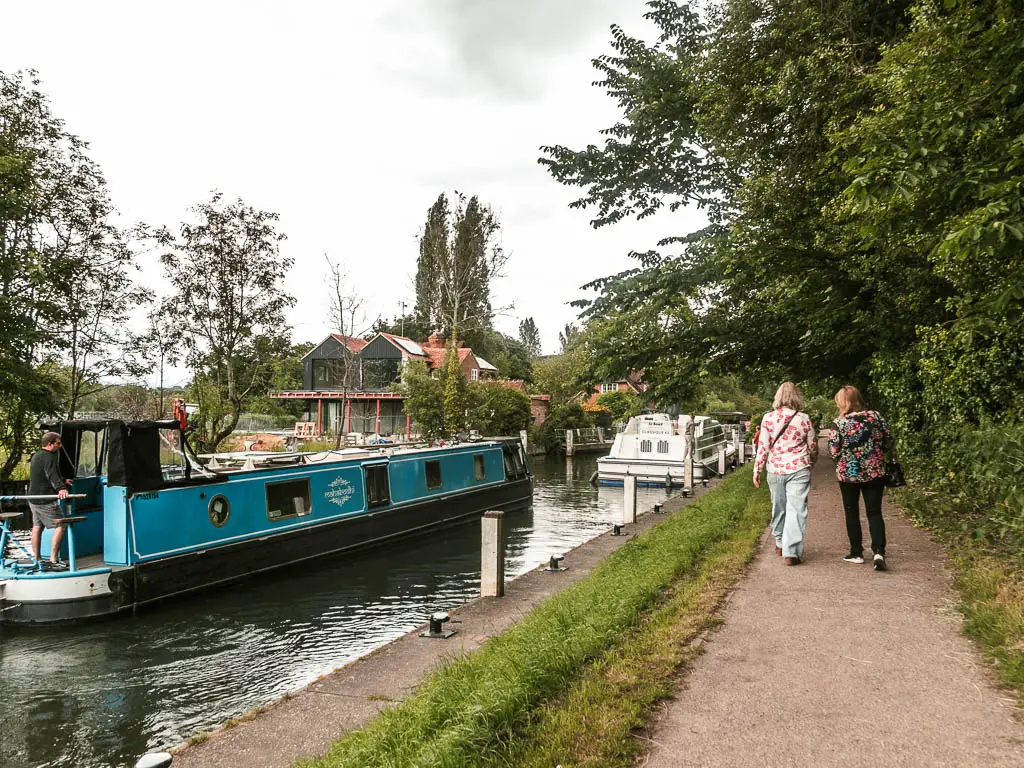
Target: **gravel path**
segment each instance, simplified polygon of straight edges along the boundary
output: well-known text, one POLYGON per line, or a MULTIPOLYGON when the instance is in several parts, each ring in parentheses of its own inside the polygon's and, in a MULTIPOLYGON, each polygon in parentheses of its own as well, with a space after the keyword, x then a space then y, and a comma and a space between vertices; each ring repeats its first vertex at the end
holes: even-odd
POLYGON ((870 537, 864 520, 865 565, 843 563, 848 546, 840 496, 830 461, 821 460, 813 473, 805 563, 787 568, 774 553, 774 542, 767 536, 748 575, 724 608, 724 627, 711 635, 706 649, 649 735, 654 745, 645 765, 651 768, 673 766, 1024 766, 1024 726, 1011 698, 998 690, 973 644, 961 634, 948 566, 939 547, 886 500, 889 572, 875 573, 870 564, 870 537))

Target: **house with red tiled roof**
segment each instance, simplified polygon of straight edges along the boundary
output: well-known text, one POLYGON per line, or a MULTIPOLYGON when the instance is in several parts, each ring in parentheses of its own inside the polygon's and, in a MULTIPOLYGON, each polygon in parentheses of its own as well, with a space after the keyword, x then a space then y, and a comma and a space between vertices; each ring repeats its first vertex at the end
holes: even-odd
MULTIPOLYGON (((369 340, 340 334, 332 334, 303 356, 303 388, 299 390, 271 393, 272 398, 305 400, 318 435, 341 427, 346 433, 352 431, 383 434, 408 434, 410 425, 402 407, 402 396, 392 391, 392 386, 401 379, 403 371, 411 361, 423 361, 431 371, 439 371, 444 365, 448 347, 442 337, 435 332, 424 345, 406 337, 388 333, 378 333, 369 340)), ((459 346, 457 350, 460 367, 467 381, 494 378, 498 372, 495 366, 474 354, 471 348, 459 346)))
POLYGON ((582 393, 578 396, 582 405, 595 405, 598 398, 603 394, 619 391, 630 392, 641 395, 647 391, 648 385, 643 379, 642 371, 631 370, 622 378, 618 380, 609 380, 601 383, 590 394, 582 393))

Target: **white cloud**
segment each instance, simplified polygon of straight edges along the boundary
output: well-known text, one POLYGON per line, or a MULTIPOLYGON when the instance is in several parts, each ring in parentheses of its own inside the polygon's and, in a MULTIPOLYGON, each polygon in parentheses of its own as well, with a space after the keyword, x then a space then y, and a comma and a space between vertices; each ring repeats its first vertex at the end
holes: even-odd
MULTIPOLYGON (((610 99, 589 84, 596 78, 589 59, 607 50, 611 22, 642 30, 643 0, 434 0, 430 2, 323 3, 181 2, 175 4, 40 2, 5 7, 5 27, 22 33, 5 36, 0 69, 37 68, 55 111, 73 131, 92 143, 91 155, 106 172, 114 199, 125 219, 174 226, 214 189, 280 214, 286 252, 297 261, 287 285, 300 301, 290 316, 296 340, 318 340, 327 334, 324 251, 344 262, 375 315, 394 316, 401 300, 411 304, 418 233, 429 205, 441 191, 456 189, 479 196, 501 214, 504 247, 512 253, 507 276, 494 287, 496 306, 515 301, 515 313, 497 320, 498 328, 514 335, 521 317, 534 316, 546 351, 556 350, 558 331, 576 315, 567 304, 584 282, 629 267, 628 250, 650 248, 662 235, 689 231, 700 225, 701 215, 689 212, 593 231, 587 213, 567 209, 579 191, 557 186, 536 162, 541 144, 585 145, 617 117, 610 99)), ((145 280, 159 291, 163 277, 155 264, 146 261, 145 280)))

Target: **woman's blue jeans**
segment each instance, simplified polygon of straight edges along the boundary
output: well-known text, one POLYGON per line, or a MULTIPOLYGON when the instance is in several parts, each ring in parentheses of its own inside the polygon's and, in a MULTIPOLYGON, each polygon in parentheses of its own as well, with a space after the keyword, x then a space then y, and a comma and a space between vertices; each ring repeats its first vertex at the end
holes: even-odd
POLYGON ((805 468, 793 473, 782 475, 768 473, 768 484, 772 499, 772 511, 771 528, 777 546, 781 547, 784 557, 804 558, 804 535, 806 528, 808 509, 807 501, 811 478, 810 468, 805 468))

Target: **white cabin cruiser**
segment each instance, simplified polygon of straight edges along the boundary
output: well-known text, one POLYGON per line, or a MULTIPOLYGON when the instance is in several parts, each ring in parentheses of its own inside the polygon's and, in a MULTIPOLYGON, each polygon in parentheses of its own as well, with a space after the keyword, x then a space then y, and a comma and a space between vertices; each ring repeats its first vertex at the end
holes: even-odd
MULTIPOLYGON (((639 486, 685 487, 686 433, 691 416, 680 416, 678 422, 663 412, 632 417, 623 431, 616 436, 609 455, 598 460, 597 481, 605 485, 622 485, 626 474, 635 476, 639 486)), ((720 449, 725 448, 727 461, 731 461, 736 449, 723 426, 711 417, 697 415, 694 419, 694 438, 695 446, 693 479, 700 482, 705 476, 716 476, 720 449)))

